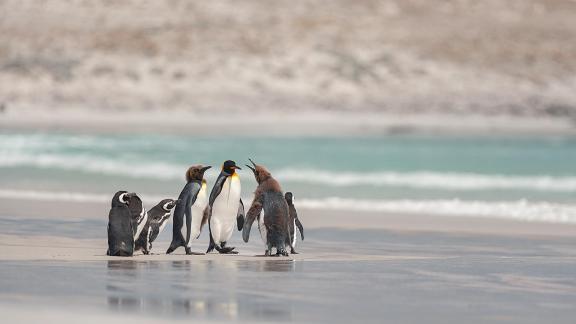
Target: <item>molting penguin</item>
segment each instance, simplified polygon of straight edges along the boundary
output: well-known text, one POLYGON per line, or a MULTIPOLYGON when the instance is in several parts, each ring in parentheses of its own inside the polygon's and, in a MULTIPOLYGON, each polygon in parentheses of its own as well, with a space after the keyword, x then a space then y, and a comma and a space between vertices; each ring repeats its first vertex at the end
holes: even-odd
POLYGON ((143 229, 135 243, 135 251, 142 250, 144 254, 148 255, 152 247, 152 243, 162 231, 169 219, 172 211, 178 201, 171 199, 164 199, 151 209, 148 212, 148 219, 143 229))
POLYGON ((241 198, 241 186, 239 177, 235 170, 240 169, 234 161, 228 160, 223 163, 222 169, 212 189, 209 199, 209 203, 205 210, 204 217, 208 221, 210 233, 210 243, 206 253, 208 253, 215 249, 222 254, 236 254, 239 252, 233 251, 234 247, 226 247, 226 243, 232 235, 236 223, 238 230, 242 230, 244 222, 244 207, 241 198))
POLYGON ((134 193, 129 193, 126 191, 118 191, 112 199, 110 213, 109 211, 108 236, 108 248, 107 255, 114 256, 132 256, 134 251, 134 235, 132 218, 128 205, 131 199, 137 195, 134 193))
POLYGON ((291 240, 288 240, 287 243, 291 248, 291 254, 299 254, 295 251, 296 241, 296 236, 295 227, 297 227, 300 233, 301 239, 303 242, 304 238, 304 230, 302 225, 298 217, 296 209, 294 205, 294 197, 292 192, 285 192, 285 199, 288 205, 289 211, 289 231, 291 240))
POLYGON ((197 238, 200 233, 203 220, 203 211, 207 204, 206 183, 203 178, 204 174, 211 166, 196 165, 189 168, 186 173, 186 177, 187 183, 182 190, 180 194, 174 210, 173 225, 173 235, 171 244, 166 253, 169 254, 182 245, 185 247, 186 254, 190 255, 195 254, 202 254, 191 252, 191 242, 193 238, 197 238))
POLYGON ((287 240, 290 241, 289 224, 289 208, 279 183, 273 178, 268 170, 262 166, 256 164, 250 160, 254 167, 247 165, 253 172, 258 183, 252 204, 246 215, 245 224, 243 230, 243 240, 248 243, 252 222, 264 212, 260 226, 261 233, 265 239, 266 250, 265 255, 269 256, 272 252, 272 248, 276 248, 276 255, 288 255, 285 247, 287 240))
POLYGON ((128 207, 130 211, 133 231, 134 241, 136 241, 140 235, 147 221, 148 215, 145 208, 143 206, 142 200, 134 193, 130 198, 128 202, 128 207))

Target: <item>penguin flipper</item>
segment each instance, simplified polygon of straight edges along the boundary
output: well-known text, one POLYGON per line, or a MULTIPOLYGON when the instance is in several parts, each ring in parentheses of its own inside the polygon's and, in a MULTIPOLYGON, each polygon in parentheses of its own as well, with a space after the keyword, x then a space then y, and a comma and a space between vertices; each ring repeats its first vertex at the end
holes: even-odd
POLYGON ((241 231, 243 228, 245 217, 244 205, 242 201, 242 199, 240 199, 239 208, 238 207, 237 218, 237 225, 238 231, 241 231))
POLYGON ((301 236, 301 239, 303 242, 304 238, 304 230, 302 225, 298 218, 295 219, 296 226, 297 226, 301 236))
POLYGON ((246 219, 244 224, 243 229, 242 235, 244 242, 248 242, 250 233, 251 227, 255 219, 259 216, 261 212, 263 207, 262 203, 258 200, 255 199, 252 204, 246 216, 246 219))

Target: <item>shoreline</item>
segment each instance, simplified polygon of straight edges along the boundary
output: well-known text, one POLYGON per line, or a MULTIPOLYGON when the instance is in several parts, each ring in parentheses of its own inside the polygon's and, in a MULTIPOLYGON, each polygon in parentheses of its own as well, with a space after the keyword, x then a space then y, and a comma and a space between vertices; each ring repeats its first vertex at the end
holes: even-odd
POLYGON ((267 113, 259 112, 251 117, 250 112, 214 115, 200 114, 184 111, 114 111, 102 112, 90 110, 26 110, 16 109, 0 114, 0 128, 7 132, 31 131, 91 134, 147 134, 217 136, 285 136, 289 137, 356 136, 430 135, 489 136, 576 136, 576 128, 573 122, 566 118, 497 116, 441 114, 423 114, 407 115, 358 112, 315 112, 267 113))

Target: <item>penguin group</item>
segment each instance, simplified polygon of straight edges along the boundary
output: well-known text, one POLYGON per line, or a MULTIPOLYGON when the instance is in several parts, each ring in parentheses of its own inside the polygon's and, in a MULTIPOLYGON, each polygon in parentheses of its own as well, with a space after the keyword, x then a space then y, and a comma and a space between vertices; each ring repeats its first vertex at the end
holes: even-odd
POLYGON ((252 225, 257 218, 258 228, 264 243, 266 256, 286 256, 297 253, 295 249, 297 233, 296 228, 300 234, 301 240, 304 240, 304 231, 294 204, 294 196, 292 192, 283 192, 279 183, 264 166, 257 164, 250 159, 251 165, 245 164, 252 172, 258 185, 254 193, 252 204, 246 213, 241 196, 241 184, 237 170, 242 170, 234 161, 228 160, 223 163, 221 170, 209 194, 204 174, 212 166, 193 165, 185 172, 186 183, 177 199, 163 199, 148 211, 144 207, 142 200, 136 193, 125 191, 117 191, 112 199, 108 225, 108 256, 133 256, 137 250, 147 255, 151 253, 152 244, 172 217, 173 224, 172 240, 165 254, 170 254, 182 246, 187 255, 202 255, 216 250, 219 254, 238 254, 234 247, 226 246, 235 230, 241 231, 244 242, 248 242, 252 225), (203 228, 207 223, 210 241, 205 253, 192 251, 192 241, 199 238, 203 228))

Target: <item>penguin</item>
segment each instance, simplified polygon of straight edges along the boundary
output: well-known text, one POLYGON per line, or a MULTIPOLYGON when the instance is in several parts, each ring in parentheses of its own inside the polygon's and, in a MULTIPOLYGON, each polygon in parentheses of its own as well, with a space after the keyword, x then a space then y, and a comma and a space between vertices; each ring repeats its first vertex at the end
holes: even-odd
POLYGON ((134 237, 133 224, 130 210, 128 205, 136 194, 125 191, 117 191, 113 197, 111 203, 111 208, 109 212, 109 220, 107 229, 108 233, 108 248, 107 255, 114 256, 132 256, 134 251, 134 237))
POLYGON ((286 192, 284 197, 288 205, 289 211, 289 228, 290 240, 287 241, 287 245, 289 245, 291 249, 291 254, 299 254, 295 251, 296 239, 296 233, 295 228, 297 227, 301 237, 302 242, 304 239, 304 232, 303 227, 298 217, 296 209, 294 205, 294 196, 292 192, 286 192))
POLYGON ((242 236, 244 241, 248 242, 252 224, 257 217, 261 217, 260 228, 261 233, 265 238, 265 244, 266 246, 265 255, 268 256, 272 255, 272 248, 276 248, 276 256, 288 256, 286 249, 286 243, 291 241, 289 229, 289 208, 279 183, 274 179, 269 171, 265 167, 255 164, 251 159, 250 161, 254 166, 245 165, 252 170, 258 184, 252 204, 246 215, 242 236))
POLYGON ((135 243, 135 251, 143 250, 143 254, 148 255, 152 247, 152 243, 162 231, 170 218, 172 211, 179 200, 168 199, 164 199, 151 209, 148 212, 148 218, 143 230, 135 243))
POLYGON ((206 254, 216 249, 220 254, 237 254, 233 247, 226 247, 226 244, 232 235, 236 223, 238 230, 242 230, 244 222, 244 206, 241 197, 241 188, 240 179, 235 170, 241 170, 233 160, 226 160, 223 165, 220 173, 213 187, 209 198, 209 202, 204 214, 204 219, 208 222, 210 235, 210 242, 206 254))
POLYGON ((201 229, 203 217, 203 211, 207 205, 206 184, 203 178, 205 173, 211 166, 194 165, 190 167, 186 173, 186 184, 179 195, 178 200, 174 209, 173 224, 173 235, 171 244, 166 253, 169 254, 179 247, 184 246, 187 255, 197 255, 202 253, 196 253, 191 251, 191 240, 199 236, 201 229))
POLYGON ((128 207, 130 211, 133 231, 134 241, 136 241, 140 235, 147 221, 148 215, 145 208, 143 206, 142 200, 134 193, 130 198, 128 203, 128 207))

